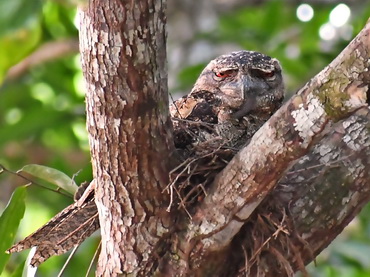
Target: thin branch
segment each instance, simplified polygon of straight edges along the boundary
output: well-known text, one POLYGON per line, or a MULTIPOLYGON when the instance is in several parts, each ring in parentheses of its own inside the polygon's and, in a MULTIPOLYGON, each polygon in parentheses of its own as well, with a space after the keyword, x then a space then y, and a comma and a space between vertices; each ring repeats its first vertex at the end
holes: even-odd
POLYGON ((57 276, 57 277, 61 277, 67 266, 77 250, 79 246, 80 245, 76 245, 73 249, 69 256, 68 257, 66 261, 60 271, 58 275, 57 276))
POLYGON ((26 181, 30 184, 37 186, 50 191, 55 192, 69 198, 71 198, 71 195, 66 193, 65 193, 58 188, 56 189, 52 189, 33 180, 29 178, 18 172, 15 172, 10 170, 6 168, 1 164, 0 165, 0 175, 2 172, 6 172, 8 173, 16 176, 21 178, 26 181))
POLYGON ((32 53, 20 62, 9 69, 6 76, 5 80, 13 80, 18 78, 22 75, 26 73, 29 69, 40 64, 58 59, 66 56, 72 54, 77 54, 79 49, 77 39, 66 39, 64 40, 54 41, 45 43, 38 48, 32 53))
POLYGON ((99 244, 94 254, 90 263, 86 274, 85 277, 89 277, 88 276, 92 268, 93 264, 97 257, 99 252, 100 252, 102 241, 100 240, 99 244))

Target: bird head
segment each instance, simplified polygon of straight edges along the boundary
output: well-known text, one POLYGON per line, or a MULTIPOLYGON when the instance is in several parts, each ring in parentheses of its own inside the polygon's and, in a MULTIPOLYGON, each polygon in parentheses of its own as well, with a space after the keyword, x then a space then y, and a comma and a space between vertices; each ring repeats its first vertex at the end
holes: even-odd
POLYGON ((250 113, 264 113, 271 115, 278 107, 282 101, 284 96, 284 87, 283 83, 280 63, 275 59, 257 52, 243 50, 220 56, 210 62, 201 73, 190 94, 196 96, 196 94, 203 92, 210 92, 219 100, 222 117, 230 118, 231 117, 239 119, 250 113))

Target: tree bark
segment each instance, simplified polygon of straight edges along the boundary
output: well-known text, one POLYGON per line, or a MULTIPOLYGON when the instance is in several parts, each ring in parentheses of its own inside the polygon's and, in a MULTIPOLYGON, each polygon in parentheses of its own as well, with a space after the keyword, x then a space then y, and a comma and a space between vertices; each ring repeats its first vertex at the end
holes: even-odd
POLYGON ((102 234, 102 247, 97 272, 98 276, 227 276, 241 276, 247 272, 257 276, 289 276, 313 259, 344 227, 369 199, 369 132, 368 100, 370 43, 369 38, 370 23, 358 36, 334 61, 287 102, 255 135, 248 146, 243 149, 217 177, 191 219, 180 211, 170 213, 165 210, 172 199, 165 191, 174 150, 168 109, 166 73, 164 1, 144 1, 92 0, 81 12, 80 46, 83 69, 88 91, 86 97, 87 119, 94 177, 96 182, 95 194, 102 234))
POLYGON ((298 160, 279 182, 274 190, 265 198, 233 241, 234 251, 242 245, 247 254, 248 262, 245 261, 245 257, 230 254, 232 258, 228 258, 229 268, 237 268, 236 272, 243 272, 247 269, 254 276, 288 276, 297 270, 305 271, 304 266, 313 260, 344 228, 370 199, 369 173, 370 163, 370 113, 368 107, 360 109, 346 119, 334 123, 329 132, 304 156, 298 160))
POLYGON ((172 265, 178 272, 187 272, 190 267, 194 276, 232 276, 229 271, 235 267, 229 257, 236 261, 235 256, 247 262, 241 267, 257 276, 291 276, 296 269, 304 270, 304 266, 335 238, 370 198, 368 169, 368 140, 367 115, 352 118, 351 115, 362 109, 368 110, 368 88, 370 83, 369 64, 370 43, 369 39, 370 27, 369 22, 363 30, 331 64, 315 77, 295 95, 256 133, 248 146, 241 150, 221 173, 207 192, 207 196, 198 207, 185 232, 180 234, 179 249, 185 262, 178 265, 172 265), (303 172, 314 164, 318 166, 320 174, 308 178, 303 172), (350 153, 352 163, 350 167, 346 158, 343 164, 336 161, 336 157, 347 157, 350 153), (278 239, 278 247, 271 243, 272 238, 276 239, 278 233, 286 233, 284 239, 278 239), (276 184, 284 176, 286 185, 274 191, 276 184), (294 165, 296 169, 287 174, 287 170, 294 165), (269 259, 264 256, 271 246, 269 259), (265 199, 268 194, 273 194, 273 198, 265 199), (284 193, 282 188, 286 189, 290 194, 284 193), (302 185, 296 185, 299 180, 302 185), (226 268, 227 272, 221 270, 226 268))
POLYGON ((166 62, 164 1, 146 1, 92 0, 81 12, 80 46, 83 70, 87 86, 86 102, 87 122, 94 178, 96 182, 95 197, 99 215, 102 239, 102 249, 99 260, 97 272, 97 276, 116 276, 120 274, 135 276, 150 271, 152 259, 162 249, 158 244, 159 238, 168 232, 171 221, 171 214, 166 211, 169 201, 169 195, 162 192, 168 184, 169 158, 173 150, 173 142, 168 107, 168 100, 166 62))

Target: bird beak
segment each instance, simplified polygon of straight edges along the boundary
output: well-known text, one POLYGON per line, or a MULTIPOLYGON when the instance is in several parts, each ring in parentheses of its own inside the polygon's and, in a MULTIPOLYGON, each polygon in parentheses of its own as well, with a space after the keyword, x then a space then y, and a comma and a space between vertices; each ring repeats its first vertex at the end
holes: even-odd
POLYGON ((248 96, 250 93, 250 87, 251 81, 249 76, 245 74, 242 74, 240 78, 240 87, 241 85, 240 94, 240 98, 246 100, 247 100, 248 96))
POLYGON ((255 95, 253 86, 252 81, 249 75, 244 75, 244 74, 240 76, 240 96, 239 96, 243 101, 237 112, 236 111, 233 115, 234 118, 239 119, 246 115, 255 109, 257 103, 256 100, 256 95, 255 95))

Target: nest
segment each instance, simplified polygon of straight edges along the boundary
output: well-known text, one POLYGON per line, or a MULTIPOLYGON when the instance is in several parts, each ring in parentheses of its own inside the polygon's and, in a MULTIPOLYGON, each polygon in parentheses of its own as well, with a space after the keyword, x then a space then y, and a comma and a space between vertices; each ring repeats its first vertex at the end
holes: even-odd
POLYGON ((270 195, 260 205, 251 216, 234 239, 232 243, 230 255, 228 258, 232 266, 227 267, 227 276, 236 276, 240 277, 251 276, 259 277, 274 276, 280 276, 293 277, 296 271, 300 269, 302 276, 309 277, 304 265, 308 261, 313 260, 315 256, 308 242, 297 232, 291 215, 288 208, 283 206, 270 195), (241 247, 245 256, 234 250, 241 247), (230 272, 230 268, 234 268, 235 272, 230 272))
POLYGON ((190 212, 194 203, 201 201, 207 193, 207 189, 219 172, 225 167, 235 154, 237 152, 229 148, 228 149, 226 144, 222 144, 215 148, 215 141, 207 141, 196 144, 193 148, 190 155, 180 164, 170 172, 170 182, 169 187, 172 192, 175 191, 178 199, 177 204, 178 208, 183 208, 191 218, 190 212))
MULTIPOLYGON (((184 210, 191 219, 196 204, 202 201, 207 194, 207 190, 219 172, 223 170, 240 149, 247 144, 252 136, 263 124, 265 120, 257 120, 252 116, 244 119, 243 125, 222 126, 215 124, 173 118, 174 126, 175 143, 179 156, 179 163, 170 173, 170 183, 167 187, 171 194, 171 201, 169 209, 173 207, 184 210)), ((258 208, 251 218, 243 227, 242 231, 234 240, 235 248, 242 246, 245 253, 245 261, 240 261, 246 265, 238 267, 240 271, 235 276, 264 276, 257 274, 256 270, 269 265, 273 261, 281 271, 281 275, 292 276, 297 268, 303 272, 304 276, 308 276, 304 266, 304 258, 300 253, 300 248, 309 249, 306 242, 295 231, 294 225, 287 211, 272 199, 268 199, 258 208)), ((238 257, 230 258, 236 261, 238 257)))
POLYGON ((218 173, 225 167, 252 135, 247 135, 250 129, 233 124, 216 124, 173 118, 174 126, 174 138, 179 158, 179 163, 170 173, 170 183, 167 188, 171 191, 172 200, 170 204, 169 209, 175 205, 180 209, 184 209, 190 217, 195 203, 200 202, 207 194, 207 189, 213 181, 218 173))
POLYGON ((188 96, 178 99, 170 108, 174 130, 174 143, 178 152, 179 162, 175 168, 170 172, 170 183, 167 188, 170 190, 171 198, 169 209, 175 204, 179 208, 185 209, 190 217, 192 208, 196 202, 201 200, 207 193, 207 189, 217 175, 229 162, 242 147, 246 145, 254 134, 268 119, 272 114, 280 105, 280 100, 277 100, 273 103, 268 102, 262 107, 255 107, 246 114, 241 106, 237 112, 223 102, 213 93, 206 91, 198 91, 188 96))

